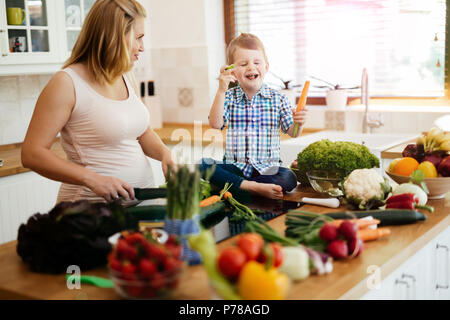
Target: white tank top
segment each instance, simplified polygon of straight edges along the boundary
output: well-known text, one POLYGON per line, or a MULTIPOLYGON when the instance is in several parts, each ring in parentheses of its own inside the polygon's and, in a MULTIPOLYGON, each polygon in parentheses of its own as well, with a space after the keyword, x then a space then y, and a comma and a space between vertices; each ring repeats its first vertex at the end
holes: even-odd
MULTIPOLYGON (((62 147, 66 153, 68 161, 81 165, 101 175, 119 178, 134 187, 151 187, 153 183, 153 178, 150 164, 137 139, 145 132, 149 125, 150 116, 147 108, 137 96, 125 75, 123 76, 128 92, 128 98, 120 101, 107 98, 97 92, 73 70, 69 68, 62 69, 72 78, 75 91, 75 105, 68 121, 61 132, 62 147)), ((94 201, 105 201, 88 188, 83 186, 63 183, 60 188, 57 201, 76 201, 82 199, 86 199, 94 201)))

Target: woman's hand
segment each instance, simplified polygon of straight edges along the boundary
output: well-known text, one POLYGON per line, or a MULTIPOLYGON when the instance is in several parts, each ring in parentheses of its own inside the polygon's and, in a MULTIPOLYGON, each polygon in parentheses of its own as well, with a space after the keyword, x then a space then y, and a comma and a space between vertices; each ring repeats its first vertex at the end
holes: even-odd
POLYGON ((176 170, 177 169, 177 165, 173 160, 171 156, 171 152, 167 153, 166 154, 162 159, 161 163, 164 176, 167 178, 169 168, 172 168, 172 170, 176 170))
POLYGON ((103 176, 95 173, 87 178, 86 186, 90 188, 94 193, 108 201, 112 201, 116 199, 120 196, 127 200, 134 200, 134 190, 132 186, 125 182, 115 177, 103 176))
POLYGON ((225 93, 228 89, 230 82, 231 82, 238 81, 232 73, 232 69, 226 70, 227 66, 223 66, 220 70, 219 82, 219 86, 218 91, 225 93))

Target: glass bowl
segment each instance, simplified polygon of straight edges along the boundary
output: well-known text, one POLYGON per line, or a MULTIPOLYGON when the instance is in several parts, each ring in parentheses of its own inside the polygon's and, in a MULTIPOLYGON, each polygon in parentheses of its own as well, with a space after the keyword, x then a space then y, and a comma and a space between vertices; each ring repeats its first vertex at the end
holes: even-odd
POLYGON ((325 170, 312 170, 305 173, 312 187, 316 192, 327 195, 332 197, 336 197, 343 196, 343 192, 339 187, 339 183, 345 178, 345 174, 343 171, 329 170, 331 171, 325 170))
POLYGON ((172 297, 177 288, 186 269, 186 261, 178 267, 170 272, 159 272, 155 275, 145 278, 139 276, 127 277, 122 273, 109 268, 109 275, 112 281, 114 282, 115 290, 120 296, 126 299, 144 300, 157 299, 168 299, 172 297))

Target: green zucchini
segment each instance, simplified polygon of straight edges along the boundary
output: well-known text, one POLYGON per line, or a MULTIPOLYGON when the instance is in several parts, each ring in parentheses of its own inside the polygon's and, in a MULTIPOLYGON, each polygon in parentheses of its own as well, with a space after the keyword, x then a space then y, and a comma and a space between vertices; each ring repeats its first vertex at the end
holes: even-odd
POLYGON ((161 198, 167 198, 167 189, 165 188, 134 188, 135 198, 139 200, 147 200, 161 198))
POLYGON ((140 221, 147 220, 162 220, 164 219, 166 214, 167 208, 165 205, 150 205, 146 206, 136 206, 127 208, 124 210, 133 216, 140 221))
POLYGON ((206 207, 202 207, 201 210, 200 217, 200 221, 202 225, 205 229, 208 229, 214 226, 220 222, 227 216, 225 203, 222 201, 220 201, 206 207))
MULTIPOLYGON (((149 205, 145 206, 136 206, 127 208, 124 210, 133 216, 140 221, 147 220, 164 220, 167 210, 167 206, 163 205, 149 205)), ((200 220, 202 224, 206 229, 216 224, 222 220, 226 216, 225 209, 225 204, 222 200, 209 206, 201 208, 200 213, 200 220)))
POLYGON ((399 209, 389 209, 383 210, 379 209, 379 210, 352 211, 327 213, 326 215, 334 219, 344 219, 361 218, 371 216, 375 219, 380 220, 380 225, 399 225, 415 223, 415 222, 420 221, 426 220, 427 216, 415 210, 399 209))

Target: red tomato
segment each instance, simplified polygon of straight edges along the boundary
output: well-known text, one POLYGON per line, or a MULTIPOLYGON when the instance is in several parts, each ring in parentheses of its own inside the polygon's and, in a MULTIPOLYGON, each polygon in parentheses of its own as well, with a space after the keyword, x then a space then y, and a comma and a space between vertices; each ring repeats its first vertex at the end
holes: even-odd
POLYGON ((244 252, 247 257, 248 260, 256 260, 260 254, 261 251, 263 246, 264 242, 263 238, 258 234, 254 233, 248 233, 241 236, 238 241, 238 245, 240 249, 244 252))
POLYGON ((230 247, 223 250, 220 254, 218 260, 218 267, 222 274, 229 278, 236 278, 239 274, 246 262, 246 256, 244 252, 240 248, 236 247, 230 247))
MULTIPOLYGON (((283 259, 282 246, 278 243, 272 242, 274 243, 269 243, 267 246, 269 251, 270 250, 271 250, 272 260, 272 266, 276 268, 277 268, 282 265, 283 259)), ((263 249, 257 261, 264 264, 267 260, 267 255, 263 249)))
POLYGON ((273 255, 274 267, 278 267, 282 265, 283 259, 282 246, 278 243, 270 243, 270 245, 273 251, 273 255))

